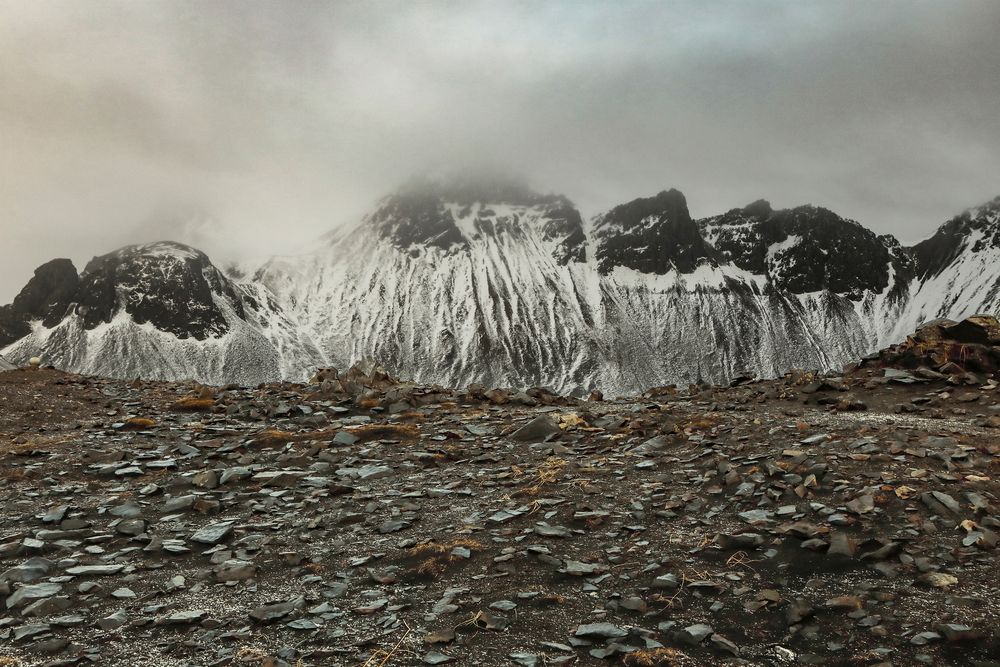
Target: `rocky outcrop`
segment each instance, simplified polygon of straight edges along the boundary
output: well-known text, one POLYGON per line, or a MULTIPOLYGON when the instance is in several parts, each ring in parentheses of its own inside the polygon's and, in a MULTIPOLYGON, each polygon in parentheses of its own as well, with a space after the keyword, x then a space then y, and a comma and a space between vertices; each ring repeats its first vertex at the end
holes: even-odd
POLYGON ((36 269, 33 276, 10 305, 0 307, 0 348, 5 346, 21 338, 30 332, 30 322, 37 319, 47 326, 53 326, 61 320, 74 297, 80 282, 76 269, 70 260, 61 258, 49 261, 36 269))
POLYGON ((618 266, 645 273, 663 275, 672 270, 688 274, 702 264, 717 263, 717 253, 702 236, 696 223, 691 219, 684 196, 676 189, 661 192, 653 197, 638 199, 616 207, 595 219, 594 236, 597 242, 596 257, 600 274, 608 274, 618 266))
POLYGON ((72 299, 86 329, 92 329, 102 323, 109 323, 118 313, 125 313, 139 325, 149 323, 157 329, 184 338, 203 340, 210 336, 218 336, 228 332, 227 309, 241 319, 245 316, 242 302, 231 282, 214 266, 205 254, 182 244, 163 242, 136 246, 130 246, 93 259, 87 265, 72 299))
POLYGON ((768 202, 761 200, 740 209, 733 209, 724 214, 700 220, 698 224, 705 236, 727 261, 748 272, 767 275, 778 288, 797 294, 826 290, 844 295, 858 302, 865 293, 881 293, 892 285, 905 284, 912 274, 912 259, 891 236, 877 236, 854 221, 843 218, 827 209, 810 205, 774 211, 768 202))

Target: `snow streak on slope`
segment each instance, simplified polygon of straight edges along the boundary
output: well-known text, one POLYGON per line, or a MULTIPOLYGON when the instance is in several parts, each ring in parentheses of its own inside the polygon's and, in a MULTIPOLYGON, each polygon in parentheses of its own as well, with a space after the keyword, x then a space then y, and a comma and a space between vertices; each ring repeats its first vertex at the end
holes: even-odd
POLYGON ((365 226, 313 257, 302 260, 275 259, 257 275, 285 304, 294 304, 295 312, 336 366, 370 358, 409 378, 460 385, 477 382, 490 385, 511 384, 512 377, 519 376, 519 385, 544 384, 561 388, 583 385, 594 376, 593 362, 587 359, 587 304, 576 291, 575 263, 561 264, 557 257, 563 240, 546 238, 544 212, 527 206, 491 206, 484 211, 474 208, 458 219, 464 244, 448 250, 430 246, 403 251, 365 226))
MULTIPOLYGON (((854 301, 828 291, 796 295, 776 287, 767 276, 704 259, 685 274, 665 264, 664 273, 650 274, 619 265, 602 274, 598 263, 582 252, 583 261, 558 262, 553 254, 560 242, 544 235, 545 212, 536 207, 490 204, 462 205, 446 202, 441 206, 452 216, 460 236, 436 219, 435 230, 454 234, 451 245, 400 248, 370 225, 363 225, 311 258, 274 259, 257 276, 313 335, 331 363, 341 367, 362 359, 376 360, 400 375, 457 386, 475 382, 491 385, 528 386, 540 383, 565 392, 596 387, 610 393, 631 393, 668 382, 721 381, 740 373, 775 375, 793 367, 833 367, 869 351, 876 335, 866 327, 854 301)), ((651 225, 630 229, 638 244, 651 225)), ((627 246, 615 250, 628 255, 627 246)))
POLYGON ((21 360, 37 354, 54 366, 91 374, 122 378, 149 377, 171 380, 195 379, 205 383, 222 384, 228 383, 255 384, 261 381, 279 379, 281 375, 278 356, 259 333, 248 326, 238 327, 226 334, 201 340, 179 338, 148 323, 138 324, 123 310, 109 322, 87 330, 78 315, 71 315, 54 328, 48 329, 37 325, 30 335, 7 348, 4 353, 13 359, 21 360))
POLYGON ((990 236, 984 230, 974 230, 964 241, 956 259, 943 271, 911 284, 907 307, 900 318, 895 321, 895 326, 888 329, 880 342, 887 343, 900 340, 920 324, 941 317, 957 320, 976 314, 984 313, 995 314, 1000 313, 1000 247, 990 242, 990 236))

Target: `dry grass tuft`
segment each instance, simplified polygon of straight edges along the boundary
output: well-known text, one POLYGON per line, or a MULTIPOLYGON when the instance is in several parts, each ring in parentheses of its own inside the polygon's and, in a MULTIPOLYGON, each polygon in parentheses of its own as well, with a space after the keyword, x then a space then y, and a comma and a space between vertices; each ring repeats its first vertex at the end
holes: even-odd
POLYGON ((538 604, 542 606, 561 605, 567 604, 568 600, 566 597, 556 593, 548 593, 538 599, 538 604))
POLYGON ((10 482, 14 482, 23 481, 34 477, 34 475, 29 475, 23 468, 11 468, 13 469, 0 471, 0 479, 10 482))
MULTIPOLYGON (((564 459, 556 457, 550 457, 537 468, 533 476, 532 484, 518 490, 511 495, 514 496, 530 496, 537 495, 542 489, 543 485, 556 481, 561 474, 567 463, 564 459)), ((511 466, 514 470, 515 474, 522 474, 521 469, 516 466, 511 466)))
POLYGON ((265 652, 255 647, 243 646, 236 651, 234 657, 236 662, 245 663, 265 664, 271 657, 265 652))
POLYGON ((430 542, 413 546, 410 550, 409 555, 418 557, 427 556, 437 556, 450 554, 452 550, 458 547, 463 547, 472 550, 480 550, 486 547, 484 544, 476 540, 469 538, 458 538, 444 543, 438 543, 430 542))
POLYGON ((254 445, 267 446, 279 446, 297 440, 297 434, 285 431, 274 429, 269 429, 262 432, 255 437, 253 441, 254 445))
POLYGON ((685 434, 690 434, 695 432, 712 430, 718 425, 720 421, 719 417, 712 415, 703 415, 703 416, 691 419, 683 423, 678 427, 674 428, 685 434))
POLYGON ((318 431, 312 431, 296 433, 274 429, 267 429, 256 436, 253 441, 254 444, 262 446, 278 446, 292 442, 315 441, 329 440, 338 433, 339 429, 326 429, 318 431))
POLYGON ((21 659, 15 657, 7 656, 0 656, 0 667, 19 667, 24 664, 21 659))
POLYGON ((394 417, 397 421, 410 422, 426 421, 428 417, 427 414, 417 411, 410 411, 396 414, 394 417))
POLYGON ((452 554, 452 550, 458 547, 463 547, 473 551, 484 549, 485 544, 470 538, 457 538, 446 542, 438 543, 431 542, 414 546, 406 554, 408 559, 417 559, 421 561, 410 570, 411 574, 423 578, 436 578, 441 576, 452 566, 465 559, 452 554))
POLYGON ((39 448, 39 444, 32 442, 16 444, 12 443, 6 444, 0 444, 0 454, 3 454, 13 456, 21 456, 26 455, 39 448))
POLYGON ((185 397, 173 403, 170 407, 176 411, 186 411, 190 412, 209 411, 216 405, 214 398, 185 397))
POLYGON ((623 664, 629 667, 678 667, 684 664, 685 655, 671 648, 658 648, 650 650, 640 650, 628 654, 623 657, 623 664))
POLYGON ((759 562, 759 559, 751 559, 745 551, 736 551, 727 559, 726 564, 727 568, 746 567, 752 570, 751 563, 759 562))
POLYGON ((383 667, 388 664, 400 647, 411 633, 412 629, 405 621, 402 622, 406 630, 394 646, 390 650, 379 649, 372 653, 370 657, 360 667, 383 667))
POLYGON ((51 435, 38 435, 28 442, 20 443, 16 443, 12 441, 0 441, 0 456, 27 456, 34 452, 38 452, 42 454, 46 454, 50 453, 53 447, 64 445, 72 441, 69 436, 58 434, 53 434, 51 435))
POLYGON ((421 562, 414 570, 414 573, 422 577, 437 578, 443 574, 447 569, 448 562, 454 558, 446 558, 432 557, 421 562))

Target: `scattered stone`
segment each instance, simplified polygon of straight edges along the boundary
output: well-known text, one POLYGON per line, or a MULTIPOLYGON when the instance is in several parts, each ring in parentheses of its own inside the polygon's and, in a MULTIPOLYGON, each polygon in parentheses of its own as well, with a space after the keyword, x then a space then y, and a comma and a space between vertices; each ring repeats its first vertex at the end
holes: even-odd
POLYGON ((711 626, 704 624, 695 624, 686 627, 676 633, 675 638, 680 642, 691 645, 697 645, 713 634, 713 630, 711 626))
POLYGON ((51 582, 45 582, 36 584, 24 585, 15 589, 12 594, 7 597, 6 606, 9 609, 13 609, 23 605, 56 595, 62 590, 62 584, 51 582))
POLYGON ((918 579, 920 582, 932 587, 939 588, 946 588, 958 583, 958 578, 951 574, 940 572, 931 572, 921 575, 918 579))
POLYGON ((117 629, 124 625, 127 621, 127 616, 125 610, 120 610, 98 620, 97 624, 100 629, 107 631, 117 629))
POLYGON ((574 632, 574 636, 583 638, 610 639, 615 639, 627 636, 627 631, 610 623, 599 622, 599 623, 584 624, 577 627, 574 632))
POLYGON ((215 545, 223 541, 234 531, 231 522, 219 522, 205 526, 194 533, 190 539, 195 542, 208 545, 215 545))
POLYGON ((430 651, 423 656, 422 660, 425 664, 434 665, 442 664, 453 661, 455 658, 436 651, 430 651))
POLYGON ((302 609, 305 605, 305 599, 301 596, 288 601, 270 604, 257 607, 250 611, 249 615, 251 619, 261 623, 269 623, 283 618, 298 610, 302 609))
POLYGON ((547 414, 543 414, 536 417, 523 426, 512 433, 510 437, 514 440, 522 442, 540 442, 551 436, 561 432, 559 424, 547 414))
MULTIPOLYGON (((890 386, 876 362, 861 364, 835 377, 806 372, 772 380, 740 380, 727 387, 660 388, 643 397, 586 402, 537 389, 456 391, 359 371, 331 374, 309 387, 285 382, 254 387, 203 388, 187 383, 124 382, 58 374, 29 386, 47 402, 45 424, 2 434, 10 477, 0 488, 3 533, 0 542, 0 644, 29 664, 124 664, 153 655, 177 664, 347 664, 390 652, 402 640, 395 660, 536 665, 615 661, 625 665, 856 662, 988 664, 998 635, 989 618, 989 590, 997 587, 996 437, 1000 437, 1000 382, 953 355, 960 368, 911 366, 890 386), (170 408, 186 393, 211 405, 197 412, 170 408), (123 427, 137 413, 155 422, 138 430, 123 427), (58 411, 78 410, 71 425, 58 411)), ((0 400, 7 400, 17 383, 0 376, 0 400)))
POLYGON ((227 560, 215 568, 216 579, 222 582, 247 580, 255 576, 257 569, 254 564, 246 561, 236 560, 227 560))

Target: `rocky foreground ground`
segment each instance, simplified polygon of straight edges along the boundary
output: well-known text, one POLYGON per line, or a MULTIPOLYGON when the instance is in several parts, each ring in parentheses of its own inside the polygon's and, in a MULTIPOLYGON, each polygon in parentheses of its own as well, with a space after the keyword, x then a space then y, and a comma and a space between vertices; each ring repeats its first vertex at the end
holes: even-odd
POLYGON ((999 535, 1000 393, 982 346, 944 347, 939 335, 917 339, 834 377, 799 372, 774 381, 738 381, 729 387, 659 388, 631 400, 580 400, 531 391, 447 390, 398 382, 382 373, 320 371, 313 385, 270 385, 249 389, 90 378, 44 369, 0 373, 0 665, 602 665, 1000 665, 999 535))

